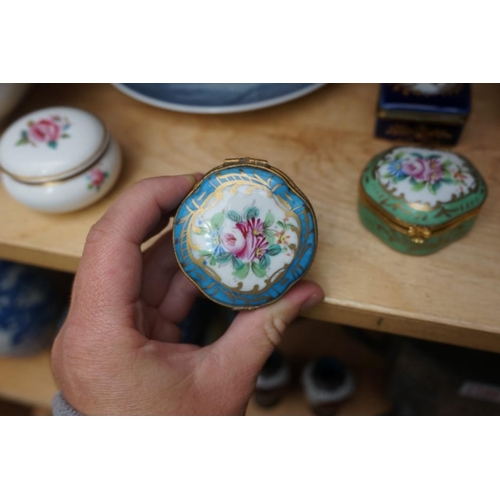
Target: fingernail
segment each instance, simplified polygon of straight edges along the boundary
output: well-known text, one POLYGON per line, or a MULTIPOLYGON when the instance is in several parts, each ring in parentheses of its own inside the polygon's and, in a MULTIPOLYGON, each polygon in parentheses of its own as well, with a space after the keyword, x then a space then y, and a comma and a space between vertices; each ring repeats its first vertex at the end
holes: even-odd
POLYGON ((195 184, 203 177, 203 174, 199 173, 191 173, 189 174, 183 174, 183 178, 184 177, 189 180, 190 183, 194 185, 195 184))
POLYGON ((323 301, 323 297, 322 296, 317 294, 314 294, 308 298, 300 307, 300 311, 303 311, 311 308, 316 305, 317 305, 323 301))

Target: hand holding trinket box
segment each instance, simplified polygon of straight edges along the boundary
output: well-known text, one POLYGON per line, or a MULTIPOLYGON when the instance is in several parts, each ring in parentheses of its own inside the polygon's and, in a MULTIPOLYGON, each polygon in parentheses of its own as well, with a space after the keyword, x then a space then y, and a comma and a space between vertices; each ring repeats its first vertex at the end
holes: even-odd
POLYGON ((481 175, 469 161, 455 153, 407 146, 393 148, 383 152, 371 160, 361 175, 358 207, 361 220, 367 228, 393 249, 412 255, 425 255, 434 253, 462 237, 470 231, 487 196, 487 190, 485 182, 481 175))
POLYGON ((221 166, 209 172, 193 189, 180 206, 175 218, 173 232, 175 254, 181 268, 189 279, 211 300, 234 309, 252 309, 267 305, 277 300, 306 273, 312 263, 317 245, 317 227, 314 212, 310 203, 305 196, 286 175, 262 160, 245 158, 228 160, 221 166))
POLYGON ((103 122, 95 116, 83 110, 67 107, 54 107, 36 111, 21 118, 14 123, 5 131, 0 140, 0 165, 4 187, 11 196, 20 202, 36 210, 44 212, 60 213, 78 210, 94 203, 106 195, 117 181, 121 168, 121 156, 118 144, 109 134, 103 122))

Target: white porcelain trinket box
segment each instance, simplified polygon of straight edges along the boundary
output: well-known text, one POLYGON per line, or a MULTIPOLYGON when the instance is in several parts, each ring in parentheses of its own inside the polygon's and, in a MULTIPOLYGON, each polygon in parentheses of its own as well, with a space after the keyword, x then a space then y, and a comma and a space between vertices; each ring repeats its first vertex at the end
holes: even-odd
POLYGON ((121 155, 118 143, 111 137, 104 124, 98 117, 86 111, 69 107, 54 107, 39 110, 26 115, 15 122, 6 130, 0 139, 0 165, 4 187, 11 196, 25 205, 42 212, 59 213, 75 211, 95 203, 109 192, 118 179, 121 169, 121 155))

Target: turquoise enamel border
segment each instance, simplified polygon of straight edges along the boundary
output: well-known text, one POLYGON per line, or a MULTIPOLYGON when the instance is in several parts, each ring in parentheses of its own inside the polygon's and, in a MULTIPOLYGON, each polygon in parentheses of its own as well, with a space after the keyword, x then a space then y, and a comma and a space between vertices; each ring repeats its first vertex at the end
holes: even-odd
POLYGON ((270 289, 259 293, 241 292, 224 285, 215 280, 197 264, 191 260, 187 246, 187 233, 191 218, 195 215, 197 210, 196 199, 204 192, 212 193, 218 185, 229 181, 218 178, 219 169, 206 175, 181 204, 176 215, 173 228, 174 248, 177 259, 182 270, 198 287, 208 298, 222 305, 236 309, 252 309, 267 305, 275 301, 285 293, 293 284, 303 277, 312 263, 317 246, 317 230, 315 217, 311 205, 298 192, 294 192, 295 186, 289 186, 289 181, 285 175, 281 176, 269 168, 252 165, 240 164, 236 166, 224 168, 224 174, 240 174, 255 175, 269 183, 269 187, 276 195, 286 198, 300 221, 301 227, 300 239, 297 245, 297 255, 281 277, 273 285, 270 289))

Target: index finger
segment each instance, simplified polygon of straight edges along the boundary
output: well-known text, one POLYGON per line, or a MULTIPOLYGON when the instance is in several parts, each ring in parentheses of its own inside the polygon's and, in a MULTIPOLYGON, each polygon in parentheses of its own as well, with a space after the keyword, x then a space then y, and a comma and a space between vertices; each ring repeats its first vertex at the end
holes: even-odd
POLYGON ((142 262, 141 244, 152 232, 161 230, 159 223, 167 224, 168 220, 164 215, 172 213, 196 182, 198 178, 194 175, 189 175, 151 178, 140 181, 122 194, 110 207, 104 215, 91 229, 87 237, 82 257, 75 280, 73 295, 75 299, 74 312, 81 316, 87 325, 100 321, 103 326, 131 325, 135 316, 135 302, 139 299, 141 290, 142 262))

